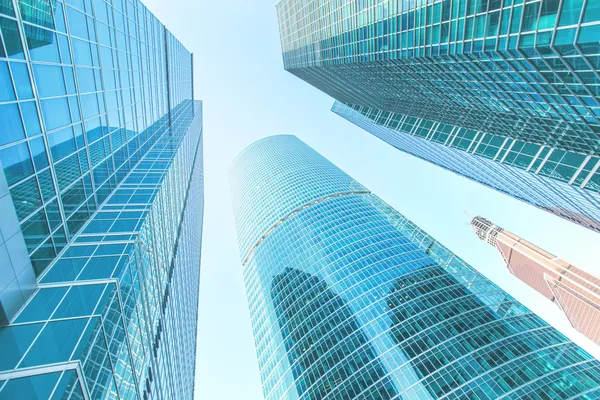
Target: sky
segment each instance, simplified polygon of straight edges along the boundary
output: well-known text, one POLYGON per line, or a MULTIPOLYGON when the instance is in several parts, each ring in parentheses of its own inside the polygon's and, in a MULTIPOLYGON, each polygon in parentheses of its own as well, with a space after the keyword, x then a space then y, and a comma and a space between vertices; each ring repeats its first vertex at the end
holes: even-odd
POLYGON ((469 226, 470 217, 481 215, 580 268, 600 276, 600 235, 399 151, 332 113, 333 99, 283 70, 275 6, 277 2, 270 0, 142 0, 149 8, 194 55, 195 98, 204 101, 204 139, 205 205, 201 275, 196 378, 196 399, 263 399, 232 213, 227 171, 234 158, 248 145, 264 137, 277 134, 294 134, 410 219, 451 250, 599 359, 600 348, 571 328, 562 313, 549 301, 509 274, 499 254, 494 248, 478 240, 469 226))

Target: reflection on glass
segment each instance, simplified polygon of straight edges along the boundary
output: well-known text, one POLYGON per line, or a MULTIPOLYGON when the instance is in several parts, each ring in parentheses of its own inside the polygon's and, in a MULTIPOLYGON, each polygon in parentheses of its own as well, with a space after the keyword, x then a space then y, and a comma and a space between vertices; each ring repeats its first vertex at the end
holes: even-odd
POLYGON ((383 399, 390 398, 396 393, 395 388, 386 376, 386 372, 376 356, 353 314, 342 298, 333 292, 323 280, 304 272, 291 268, 286 268, 283 272, 273 278, 271 292, 273 303, 297 387, 300 397, 322 399, 333 392, 338 396, 342 395, 346 398, 355 398, 367 388, 370 397, 383 399), (354 374, 361 369, 361 374, 354 374))

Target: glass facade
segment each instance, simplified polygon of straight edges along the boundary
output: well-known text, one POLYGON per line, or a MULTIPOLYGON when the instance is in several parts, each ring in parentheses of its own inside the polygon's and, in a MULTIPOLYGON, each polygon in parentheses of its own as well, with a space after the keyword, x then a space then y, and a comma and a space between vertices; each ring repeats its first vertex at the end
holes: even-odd
MULTIPOLYGON (((485 161, 497 174, 488 178, 488 185, 594 230, 600 231, 600 55, 600 7, 593 0, 422 0, 373 0, 351 1, 283 0, 278 6, 278 11, 285 69, 340 101, 333 108, 354 122, 355 113, 345 110, 344 106, 364 115, 371 123, 367 129, 378 136, 399 137, 393 145, 407 152, 412 152, 398 145, 408 135, 463 151, 468 164, 450 169, 480 182, 478 171, 464 172, 483 158, 504 166, 497 167, 485 161), (530 200, 504 181, 524 175, 535 175, 527 180, 538 184, 532 189, 546 197, 544 201, 530 200), (586 205, 573 208, 568 200, 572 196, 586 198, 586 205)), ((443 151, 442 159, 454 151, 443 151)), ((442 148, 423 144, 423 148, 442 148)))
MULTIPOLYGON (((476 140, 458 137, 419 125, 400 125, 401 129, 391 128, 397 124, 395 120, 384 117, 385 112, 376 110, 355 109, 337 101, 332 108, 333 112, 362 128, 389 144, 403 151, 521 200, 590 229, 600 232, 600 194, 595 190, 585 190, 547 173, 553 171, 569 168, 563 164, 551 161, 551 156, 557 154, 563 158, 564 151, 556 150, 541 160, 539 150, 534 149, 539 146, 520 142, 520 146, 499 154, 501 150, 490 143, 483 143, 476 140), (529 166, 519 163, 518 159, 529 159, 529 166), (539 155, 535 158, 527 155, 535 152, 539 155)), ((501 138, 495 143, 502 143, 505 139, 501 138)), ((600 177, 600 170, 593 175, 600 177)))
POLYGON ((112 399, 189 398, 193 397, 203 199, 202 134, 202 103, 193 99, 193 58, 184 46, 138 0, 7 0, 0 5, 0 174, 0 276, 0 398, 38 399, 112 399))
POLYGON ((258 360, 266 399, 517 399, 597 399, 600 395, 600 363, 404 217, 294 136, 275 136, 258 141, 244 150, 231 167, 230 174, 234 213, 258 360))

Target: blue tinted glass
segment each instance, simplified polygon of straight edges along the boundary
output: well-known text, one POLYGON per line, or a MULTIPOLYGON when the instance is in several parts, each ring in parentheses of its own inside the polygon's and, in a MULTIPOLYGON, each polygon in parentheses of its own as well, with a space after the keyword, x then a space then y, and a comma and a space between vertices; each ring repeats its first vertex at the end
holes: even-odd
POLYGON ((33 136, 41 133, 41 129, 38 116, 37 109, 35 102, 32 101, 30 102, 19 103, 21 110, 22 114, 25 125, 26 132, 28 136, 33 136))
POLYGON ((92 258, 85 268, 81 275, 78 279, 84 280, 95 279, 105 279, 110 278, 115 267, 118 263, 119 257, 115 256, 110 257, 96 257, 92 258))
POLYGON ((595 22, 600 21, 600 2, 591 0, 587 2, 583 18, 583 23, 590 22, 595 22))
POLYGON ((49 288, 47 289, 40 289, 28 304, 15 321, 15 323, 19 323, 45 320, 49 319, 55 308, 69 288, 49 288))
POLYGON ((561 14, 559 22, 559 26, 565 26, 574 24, 578 23, 579 18, 584 0, 564 0, 563 2, 561 14))
POLYGON ((47 168, 46 170, 39 173, 37 177, 39 183, 42 196, 44 201, 48 201, 49 200, 56 195, 54 188, 54 183, 50 172, 47 168))
POLYGON ((0 61, 0 101, 8 101, 15 100, 15 96, 9 72, 8 65, 5 61, 0 61))
POLYGON ((41 98, 48 97, 53 97, 62 95, 66 95, 66 93, 62 71, 62 67, 58 66, 37 64, 33 64, 33 69, 36 80, 39 95, 41 98))
POLYGON ((99 285, 93 285, 75 286, 71 288, 57 310, 53 317, 54 318, 67 318, 80 316, 91 315, 106 286, 104 283, 99 285))
POLYGON ((33 98, 33 93, 30 80, 29 73, 27 67, 25 63, 11 62, 11 68, 12 72, 14 81, 16 86, 17 94, 20 100, 31 99, 33 98))
POLYGON ((32 265, 37 278, 43 272, 50 263, 56 256, 56 252, 53 246, 50 237, 46 242, 37 249, 31 256, 32 265))
POLYGON ((77 122, 81 120, 80 115, 79 108, 79 104, 78 100, 76 96, 72 96, 68 98, 68 101, 70 106, 71 118, 73 122, 77 122))
POLYGON ((51 229, 53 230, 59 225, 62 223, 62 218, 61 220, 60 212, 57 200, 52 200, 54 201, 50 202, 46 208, 46 213, 49 224, 51 229))
POLYGON ((24 24, 24 29, 31 58, 34 61, 42 61, 60 63, 60 59, 57 42, 56 35, 54 32, 26 24, 24 24))
POLYGON ((75 64, 79 65, 92 66, 92 58, 89 43, 85 41, 77 39, 72 39, 71 43, 72 43, 74 54, 75 64))
POLYGON ((83 129, 81 123, 73 125, 73 127, 74 133, 77 146, 80 150, 82 148, 85 146, 85 142, 83 136, 83 129))
POLYGON ((76 88, 74 75, 73 70, 71 67, 63 67, 63 70, 68 94, 76 94, 76 88))
POLYGON ((54 12, 54 16, 55 26, 56 30, 57 30, 63 33, 66 33, 66 27, 64 17, 63 7, 62 3, 56 3, 55 5, 54 12))
MULTIPOLYGON (((21 226, 27 247, 30 253, 37 248, 50 233, 46 217, 44 210, 40 210, 24 221, 21 226)), ((30 192, 30 198, 29 202, 36 208, 41 205, 41 198, 37 186, 33 188, 31 184, 32 189, 30 192)), ((52 248, 51 242, 47 241, 45 245, 48 247, 52 248)), ((30 182, 35 183, 35 179, 31 179, 30 182)))
POLYGON ((0 370, 8 370, 14 368, 18 362, 27 350, 35 337, 41 329, 44 324, 30 324, 26 325, 22 325, 6 327, 0 330, 0 347, 2 350, 2 357, 0 357, 0 370))
POLYGON ((55 372, 46 374, 38 375, 22 378, 9 380, 2 391, 2 397, 6 399, 19 399, 42 400, 47 400, 52 393, 56 384, 61 376, 61 372, 55 372))
POLYGON ((16 22, 0 16, 0 28, 2 32, 4 40, 6 55, 8 58, 24 59, 23 49, 21 44, 20 35, 15 33, 19 31, 16 22))
POLYGON ((67 125, 71 123, 70 112, 67 98, 61 98, 42 100, 41 105, 45 123, 47 130, 52 130, 59 127, 67 125))
POLYGON ((16 183, 22 179, 27 177, 33 173, 33 168, 27 147, 27 143, 21 143, 19 144, 0 151, 0 159, 4 168, 4 173, 9 185, 16 183))
POLYGON ((24 367, 42 364, 48 364, 57 362, 68 361, 87 322, 87 318, 81 319, 51 322, 47 324, 21 364, 24 367))
POLYGON ((11 16, 15 16, 11 1, 3 1, 1 2, 0 3, 0 13, 11 16))
POLYGON ((70 33, 74 36, 86 39, 89 39, 88 32, 87 24, 85 15, 78 11, 70 7, 67 7, 67 15, 70 29, 70 33))
POLYGON ((18 107, 16 103, 0 105, 0 114, 3 118, 0 118, 0 146, 25 138, 25 135, 18 107))
POLYGON ((71 127, 66 128, 49 134, 48 136, 48 140, 53 159, 54 161, 58 161, 66 156, 75 152, 76 148, 71 127))
POLYGON ((68 399, 73 400, 80 399, 84 399, 83 393, 81 391, 81 386, 78 380, 77 374, 74 370, 70 370, 64 372, 62 377, 56 387, 54 394, 50 400, 65 400, 65 393, 69 393, 73 387, 73 395, 68 399))
POLYGON ((73 258, 67 259, 61 258, 55 263, 42 280, 42 283, 48 283, 64 281, 70 281, 74 280, 83 268, 88 260, 87 258, 73 258))
POLYGON ((85 95, 81 96, 81 101, 84 117, 85 118, 89 118, 95 116, 99 114, 98 103, 97 98, 95 94, 85 95))
MULTIPOLYGON (((13 201, 19 220, 23 220, 29 216, 33 212, 41 206, 41 199, 38 188, 38 185, 35 177, 31 177, 19 183, 11 189, 11 193, 13 201)), ((23 231, 29 226, 35 223, 35 215, 34 217, 22 223, 21 228, 23 231)), ((36 243, 38 243, 43 239, 41 236, 36 239, 36 243)))
POLYGON ((39 137, 29 141, 29 144, 33 160, 36 170, 41 170, 49 165, 43 138, 39 137))
POLYGON ((96 91, 95 84, 93 69, 87 68, 77 67, 77 75, 79 87, 80 92, 83 93, 92 92, 96 91))
POLYGON ((67 36, 60 34, 59 33, 58 38, 60 46, 60 53, 63 64, 72 64, 70 49, 67 36))

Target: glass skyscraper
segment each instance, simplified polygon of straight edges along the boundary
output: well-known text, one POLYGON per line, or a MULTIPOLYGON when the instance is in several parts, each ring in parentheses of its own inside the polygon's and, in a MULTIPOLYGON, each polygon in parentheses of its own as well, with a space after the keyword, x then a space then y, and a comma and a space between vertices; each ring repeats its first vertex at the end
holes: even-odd
POLYGON ((240 154, 230 169, 233 208, 258 359, 265 398, 272 399, 597 399, 600 395, 600 363, 361 185, 295 137, 285 135, 266 138, 251 145, 240 154))
POLYGON ((137 0, 5 0, 0 5, 0 333, 0 399, 136 399, 189 398, 193 397, 203 199, 202 134, 202 106, 193 95, 193 58, 186 48, 137 0))
POLYGON ((430 0, 282 0, 278 7, 284 66, 290 72, 338 100, 334 107, 335 112, 397 148, 589 228, 600 232, 600 31, 600 4, 592 0, 430 0))

